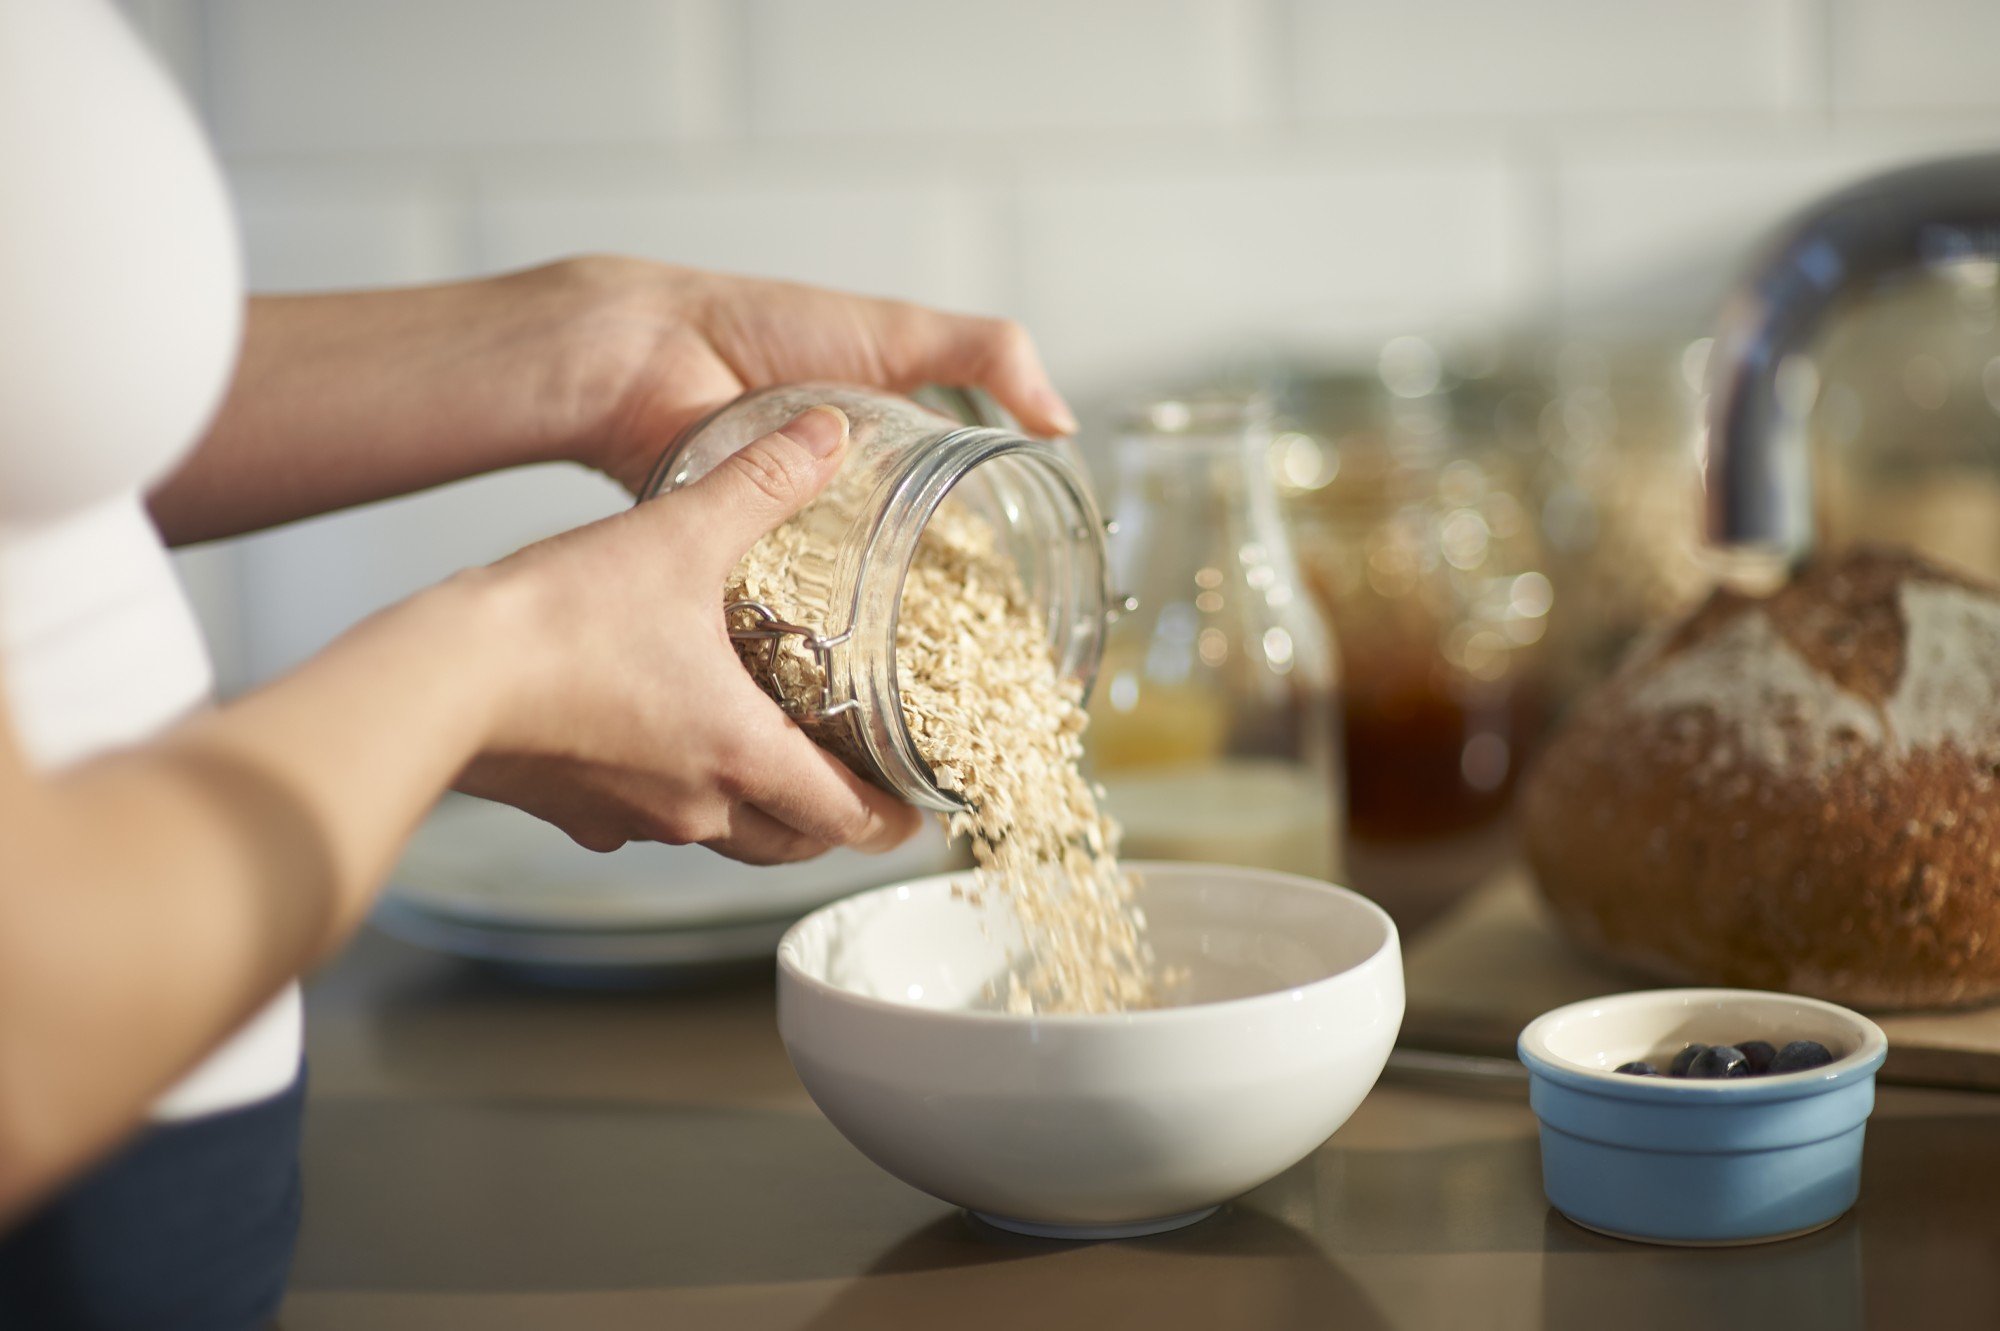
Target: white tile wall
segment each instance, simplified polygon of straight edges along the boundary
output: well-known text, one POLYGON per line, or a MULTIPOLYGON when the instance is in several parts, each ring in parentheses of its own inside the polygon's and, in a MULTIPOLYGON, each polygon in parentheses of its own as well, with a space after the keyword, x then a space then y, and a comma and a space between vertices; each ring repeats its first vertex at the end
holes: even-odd
POLYGON ((287 166, 238 166, 232 184, 252 286, 263 291, 292 291, 425 281, 469 272, 469 185, 447 172, 353 171, 338 173, 287 166))
POLYGON ((684 30, 691 0, 276 0, 207 0, 207 76, 217 132, 226 148, 237 151, 370 150, 671 138, 711 127, 706 112, 690 106, 680 80, 693 77, 706 93, 716 89, 703 72, 707 56, 688 38, 703 31, 701 14, 684 30))
POLYGON ((1599 0, 1401 0, 1300 0, 1291 50, 1301 112, 1316 117, 1568 115, 1644 111, 1768 111, 1782 108, 1787 90, 1783 76, 1794 8, 1784 0, 1677 0, 1670 4, 1605 3, 1599 0))
POLYGON ((1498 160, 1410 164, 1310 154, 1244 157, 1215 155, 1104 170, 1083 165, 1034 180, 1021 191, 1020 313, 1039 334, 1051 364, 1082 387, 1111 385, 1275 345, 1322 342, 1358 333, 1386 335, 1416 324, 1500 313, 1518 292, 1510 184, 1498 160))
POLYGON ((1792 134, 1718 137, 1706 135, 1633 149, 1604 144, 1564 153, 1557 175, 1556 309, 1581 326, 1700 327, 1719 305, 1745 251, 1796 211, 1838 185, 1904 161, 1980 147, 1978 135, 1936 132, 1851 137, 1838 142, 1792 134))
POLYGON ((621 252, 724 271, 747 272, 961 307, 988 307, 1003 299, 995 258, 999 205, 994 193, 948 170, 901 169, 869 159, 837 164, 807 158, 788 165, 689 167, 648 159, 555 168, 533 176, 498 170, 481 190, 476 252, 483 267, 510 267, 577 252, 621 252))
MULTIPOLYGON (((2000 57, 2000 4, 1982 0, 1833 0, 1831 69, 1832 87, 1843 105, 1859 109, 1955 109, 2000 111, 2000 77, 1995 74, 2000 57)), ((1988 126, 2000 125, 1988 114, 1988 126)))
POLYGON ((231 631, 243 658, 242 677, 261 680, 293 666, 369 613, 466 567, 492 561, 532 541, 621 510, 630 501, 610 482, 572 466, 544 466, 516 470, 299 524, 238 542, 242 611, 231 631))
MULTIPOLYGON (((1650 5, 1587 0, 1172 0, 120 0, 208 115, 237 187, 254 281, 292 288, 440 278, 595 248, 810 280, 1025 317, 1064 387, 1086 399, 1278 346, 1362 346, 1390 331, 1552 314, 1580 324, 1701 326, 1740 251, 1777 217, 1821 188, 1895 158, 2000 144, 2000 5, 1993 0, 1686 0, 1650 5)), ((225 552, 190 566, 236 679, 268 672, 390 596, 539 532, 616 507, 618 496, 577 473, 540 471, 478 483, 261 538, 249 563, 225 552)))
POLYGON ((1265 6, 1233 0, 1026 0, 750 0, 748 89, 751 124, 761 133, 775 135, 865 134, 911 136, 1244 123, 1275 105, 1264 74, 1265 6))

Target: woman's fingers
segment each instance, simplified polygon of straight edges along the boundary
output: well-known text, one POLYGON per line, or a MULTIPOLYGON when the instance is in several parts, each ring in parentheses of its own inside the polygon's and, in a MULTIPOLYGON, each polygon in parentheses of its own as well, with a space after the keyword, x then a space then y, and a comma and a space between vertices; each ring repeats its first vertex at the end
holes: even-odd
POLYGON ((700 551, 694 572, 720 578, 733 568, 758 539, 805 507, 838 469, 848 435, 848 419, 837 407, 818 406, 801 413, 778 430, 752 441, 694 483, 640 507, 674 534, 682 549, 700 551))
POLYGON ((878 337, 884 372, 893 385, 907 388, 928 382, 978 386, 991 392, 1029 431, 1047 435, 1073 435, 1079 427, 1070 408, 1052 384, 1031 336, 1022 325, 1011 320, 958 315, 894 301, 878 304, 880 326, 878 337))
POLYGON ((803 835, 827 845, 841 845, 872 853, 887 851, 907 840, 922 825, 919 811, 859 777, 789 722, 759 728, 755 739, 744 746, 729 781, 732 793, 803 835))
POLYGON ((792 863, 816 857, 831 848, 829 844, 802 833, 753 805, 737 805, 731 812, 729 830, 725 835, 709 839, 701 843, 710 849, 740 862, 756 866, 768 866, 792 863))

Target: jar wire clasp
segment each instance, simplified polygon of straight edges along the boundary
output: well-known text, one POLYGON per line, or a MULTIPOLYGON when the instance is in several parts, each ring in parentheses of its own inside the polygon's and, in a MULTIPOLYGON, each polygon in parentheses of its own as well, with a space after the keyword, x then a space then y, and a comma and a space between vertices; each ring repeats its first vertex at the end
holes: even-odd
POLYGON ((860 700, 851 698, 835 703, 832 694, 831 652, 851 639, 852 629, 827 637, 807 627, 785 621, 763 603, 752 600, 730 602, 725 607, 725 619, 733 625, 739 613, 754 618, 755 625, 728 629, 730 640, 765 643, 764 677, 780 688, 779 704, 795 719, 806 722, 821 722, 860 710, 860 700), (783 696, 776 667, 780 641, 789 634, 799 636, 802 645, 812 656, 820 675, 820 695, 817 705, 808 707, 800 701, 783 696))

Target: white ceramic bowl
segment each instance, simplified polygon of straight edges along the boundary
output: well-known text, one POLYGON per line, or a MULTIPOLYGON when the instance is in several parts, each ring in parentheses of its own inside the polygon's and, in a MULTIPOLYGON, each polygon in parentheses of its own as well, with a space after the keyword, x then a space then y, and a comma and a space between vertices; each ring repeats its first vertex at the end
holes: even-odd
POLYGON ((779 1025, 793 1065, 820 1109, 853 1144, 896 1177, 1007 1229, 1052 1236, 1111 1237, 1153 1232, 1191 1222, 1305 1157, 1346 1120, 1379 1077, 1399 1028, 1405 998, 1395 926, 1381 909, 1355 893, 1306 878, 1252 869, 1140 862, 1149 934, 1162 963, 1189 972, 1173 1007, 1115 1015, 1013 1016, 982 1006, 988 982, 1004 970, 1009 931, 1003 909, 975 909, 950 894, 963 875, 944 875, 878 889, 826 906, 795 925, 779 947, 779 1025))

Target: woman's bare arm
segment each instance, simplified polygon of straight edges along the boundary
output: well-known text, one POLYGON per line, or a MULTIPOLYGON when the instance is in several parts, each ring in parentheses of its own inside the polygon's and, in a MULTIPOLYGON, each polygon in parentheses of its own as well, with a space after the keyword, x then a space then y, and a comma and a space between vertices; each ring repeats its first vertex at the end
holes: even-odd
POLYGON ((683 426, 748 389, 780 382, 827 378, 904 390, 930 381, 987 387, 1033 430, 1060 434, 1075 426, 1018 325, 793 284, 713 274, 630 259, 602 257, 571 260, 497 277, 425 287, 251 299, 238 370, 227 397, 198 449, 150 496, 153 516, 173 545, 227 536, 506 467, 563 459, 594 467, 635 490, 655 458, 683 426))
POLYGON ((528 272, 479 282, 315 295, 253 297, 248 303, 243 342, 230 390, 198 449, 149 497, 153 516, 171 545, 231 535, 495 470, 567 456, 562 394, 615 392, 609 382, 591 389, 553 382, 565 369, 537 349, 560 345, 569 311, 564 283, 528 272))

